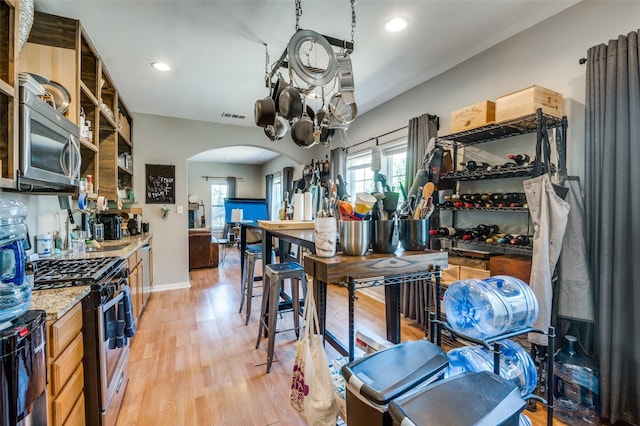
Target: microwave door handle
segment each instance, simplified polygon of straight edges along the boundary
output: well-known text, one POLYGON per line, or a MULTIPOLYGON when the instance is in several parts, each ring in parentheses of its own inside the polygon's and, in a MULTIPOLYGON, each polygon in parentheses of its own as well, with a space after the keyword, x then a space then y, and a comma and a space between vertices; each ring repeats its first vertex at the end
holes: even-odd
POLYGON ((70 143, 74 150, 72 158, 73 158, 72 163, 72 174, 70 175, 70 179, 75 179, 73 178, 79 177, 81 165, 81 152, 79 147, 74 138, 72 134, 70 137, 70 143))
POLYGON ((66 176, 69 176, 69 168, 67 164, 67 160, 66 159, 68 155, 70 146, 70 140, 66 140, 68 141, 65 143, 59 158, 61 168, 66 176))

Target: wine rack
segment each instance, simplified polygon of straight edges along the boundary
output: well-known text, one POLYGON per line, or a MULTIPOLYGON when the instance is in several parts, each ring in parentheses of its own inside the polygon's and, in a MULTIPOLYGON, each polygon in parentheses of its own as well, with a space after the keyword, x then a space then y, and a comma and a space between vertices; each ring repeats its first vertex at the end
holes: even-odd
MULTIPOLYGON (((494 179, 515 178, 526 178, 532 176, 534 168, 532 163, 520 164, 515 163, 498 166, 488 166, 475 167, 471 170, 467 168, 461 168, 461 164, 457 164, 458 156, 458 150, 465 147, 536 132, 537 138, 544 137, 543 128, 559 128, 559 136, 556 140, 557 157, 558 168, 551 164, 550 174, 566 176, 565 163, 567 121, 566 117, 558 118, 543 113, 539 108, 536 113, 515 119, 499 123, 492 123, 476 128, 441 137, 438 142, 441 146, 451 148, 454 161, 454 170, 443 175, 441 179, 455 182, 455 193, 460 193, 460 182, 494 179)), ((529 210, 525 207, 469 206, 452 206, 442 204, 438 206, 440 212, 451 212, 450 226, 456 227, 457 215, 462 214, 475 214, 472 212, 494 212, 498 215, 505 213, 516 214, 528 214, 529 210)), ((463 240, 456 238, 449 238, 451 248, 459 248, 461 244, 480 247, 488 251, 498 253, 516 252, 531 255, 533 250, 530 245, 526 246, 463 240)), ((532 232, 531 219, 527 216, 527 233, 532 232)), ((493 223, 501 223, 498 218, 493 223)))

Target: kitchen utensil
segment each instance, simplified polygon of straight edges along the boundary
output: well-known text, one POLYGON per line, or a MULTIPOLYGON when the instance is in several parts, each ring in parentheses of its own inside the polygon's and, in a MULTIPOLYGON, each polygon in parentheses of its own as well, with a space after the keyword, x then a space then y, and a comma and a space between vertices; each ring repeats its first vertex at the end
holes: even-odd
POLYGON ((428 248, 429 237, 428 233, 429 221, 425 219, 413 220, 415 219, 402 219, 400 222, 400 245, 407 251, 421 251, 428 248))
POLYGON ((337 64, 336 56, 329 42, 322 35, 310 30, 299 30, 291 37, 288 47, 289 62, 293 70, 300 78, 312 86, 321 86, 327 84, 335 77, 337 64))
POLYGON ((331 98, 329 104, 329 109, 331 116, 331 120, 328 128, 347 129, 349 124, 357 117, 357 107, 355 103, 347 104, 345 100, 340 93, 335 93, 331 98))
POLYGON ((306 108, 306 99, 304 107, 305 111, 300 119, 293 124, 291 128, 292 130, 291 135, 293 140, 299 147, 308 148, 315 144, 314 132, 314 128, 313 121, 307 113, 306 108))
POLYGON ((345 52, 336 56, 337 62, 337 72, 339 87, 339 91, 346 104, 355 104, 354 93, 354 84, 351 60, 349 54, 345 52))
POLYGON ((300 92, 296 87, 289 86, 281 92, 279 96, 278 107, 279 114, 289 121, 295 118, 300 118, 303 111, 303 107, 300 92))
POLYGON ((284 91, 288 86, 289 88, 289 83, 285 80, 281 73, 278 73, 278 78, 276 82, 273 87, 272 95, 271 96, 276 106, 278 105, 279 97, 283 90, 284 91))
MULTIPOLYGON (((267 81, 269 84, 269 94, 266 98, 256 101, 254 107, 254 118, 256 125, 265 128, 270 125, 273 126, 276 114, 276 109, 274 100, 272 99, 273 89, 271 82, 271 74, 268 74, 267 81)), ((270 134, 275 132, 265 132, 271 139, 270 134)))
POLYGON ((371 243, 371 220, 342 220, 339 225, 340 245, 345 255, 350 255, 361 256, 366 254, 371 243))
MULTIPOLYGON (((420 219, 423 214, 422 209, 428 209, 431 204, 431 197, 435 189, 435 185, 431 182, 426 182, 422 190, 422 197, 420 201, 414 211, 414 219, 420 219)), ((426 217, 426 212, 424 214, 426 217)))

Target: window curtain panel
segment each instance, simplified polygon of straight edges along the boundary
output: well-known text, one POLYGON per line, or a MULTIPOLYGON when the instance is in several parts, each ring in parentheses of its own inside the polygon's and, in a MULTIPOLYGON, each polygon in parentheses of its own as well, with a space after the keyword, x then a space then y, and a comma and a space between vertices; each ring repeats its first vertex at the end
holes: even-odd
MULTIPOLYGON (((428 141, 433 137, 437 137, 437 117, 429 114, 422 114, 424 115, 410 119, 408 126, 408 134, 405 181, 407 190, 411 188, 415 175, 422 167, 427 148, 428 141)), ((403 315, 408 318, 414 319, 420 324, 426 324, 427 314, 425 311, 429 303, 428 290, 428 285, 426 281, 419 281, 414 283, 405 283, 401 284, 401 307, 403 315)))
POLYGON ((292 190, 293 183, 294 167, 284 167, 282 171, 282 180, 283 196, 283 200, 279 200, 283 202, 287 192, 289 193, 289 203, 293 196, 293 188, 292 190))
POLYGON ((334 182, 338 182, 337 176, 340 175, 344 180, 346 177, 346 164, 347 150, 344 148, 335 148, 330 151, 330 177, 334 182))
POLYGON ((267 211, 269 212, 270 220, 274 220, 278 218, 271 217, 271 213, 273 204, 279 200, 273 200, 273 182, 274 174, 267 174, 265 179, 266 183, 265 192, 265 196, 267 204, 267 211))
POLYGON ((593 275, 596 309, 595 353, 599 361, 601 414, 613 424, 621 420, 633 424, 640 424, 640 287, 638 283, 640 275, 640 169, 640 71, 638 53, 638 30, 589 49, 587 55, 585 114, 585 202, 587 245, 593 275))
POLYGON ((232 198, 236 197, 237 184, 237 180, 236 177, 228 177, 226 178, 227 184, 227 198, 232 198))

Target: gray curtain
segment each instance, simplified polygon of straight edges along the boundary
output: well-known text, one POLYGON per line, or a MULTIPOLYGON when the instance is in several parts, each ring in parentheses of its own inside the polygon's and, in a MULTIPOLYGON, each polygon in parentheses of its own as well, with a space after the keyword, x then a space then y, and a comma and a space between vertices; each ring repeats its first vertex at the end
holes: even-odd
MULTIPOLYGON (((433 115, 424 114, 420 116, 410 119, 408 126, 408 138, 406 162, 406 174, 405 179, 407 191, 411 187, 416 173, 421 169, 427 148, 428 141, 433 137, 437 137, 437 117, 433 115)), ((428 305, 428 286, 426 282, 418 282, 410 284, 401 284, 401 305, 402 313, 407 317, 415 320, 420 324, 426 324, 427 315, 425 310, 428 305)))
POLYGON ((337 182, 337 176, 340 175, 344 179, 346 179, 346 162, 347 150, 344 148, 335 148, 330 151, 330 178, 334 181, 332 182, 337 182))
POLYGON ((640 71, 638 55, 638 32, 632 32, 615 40, 590 48, 587 56, 585 134, 586 138, 585 199, 587 243, 593 275, 596 309, 596 332, 595 351, 600 367, 600 392, 602 416, 614 423, 621 420, 634 424, 640 423, 640 287, 638 283, 640 275, 640 132, 640 71))
MULTIPOLYGON (((265 196, 267 204, 267 210, 271 216, 271 211, 272 206, 275 202, 279 203, 279 200, 273 200, 273 182, 274 174, 268 174, 265 179, 266 183, 265 192, 265 196)), ((271 221, 279 218, 270 217, 271 221)))
POLYGON ((411 186, 417 172, 422 168, 427 148, 428 141, 433 137, 437 137, 437 116, 428 114, 424 114, 419 117, 415 117, 409 120, 408 129, 408 139, 407 148, 405 186, 408 190, 411 186))
POLYGON ((238 180, 234 177, 228 177, 226 178, 227 182, 227 198, 232 198, 236 197, 237 181, 238 180))
POLYGON ((289 203, 291 200, 293 195, 293 191, 292 187, 293 185, 293 181, 294 167, 285 167, 282 171, 282 176, 283 198, 282 202, 287 192, 289 193, 289 203))

